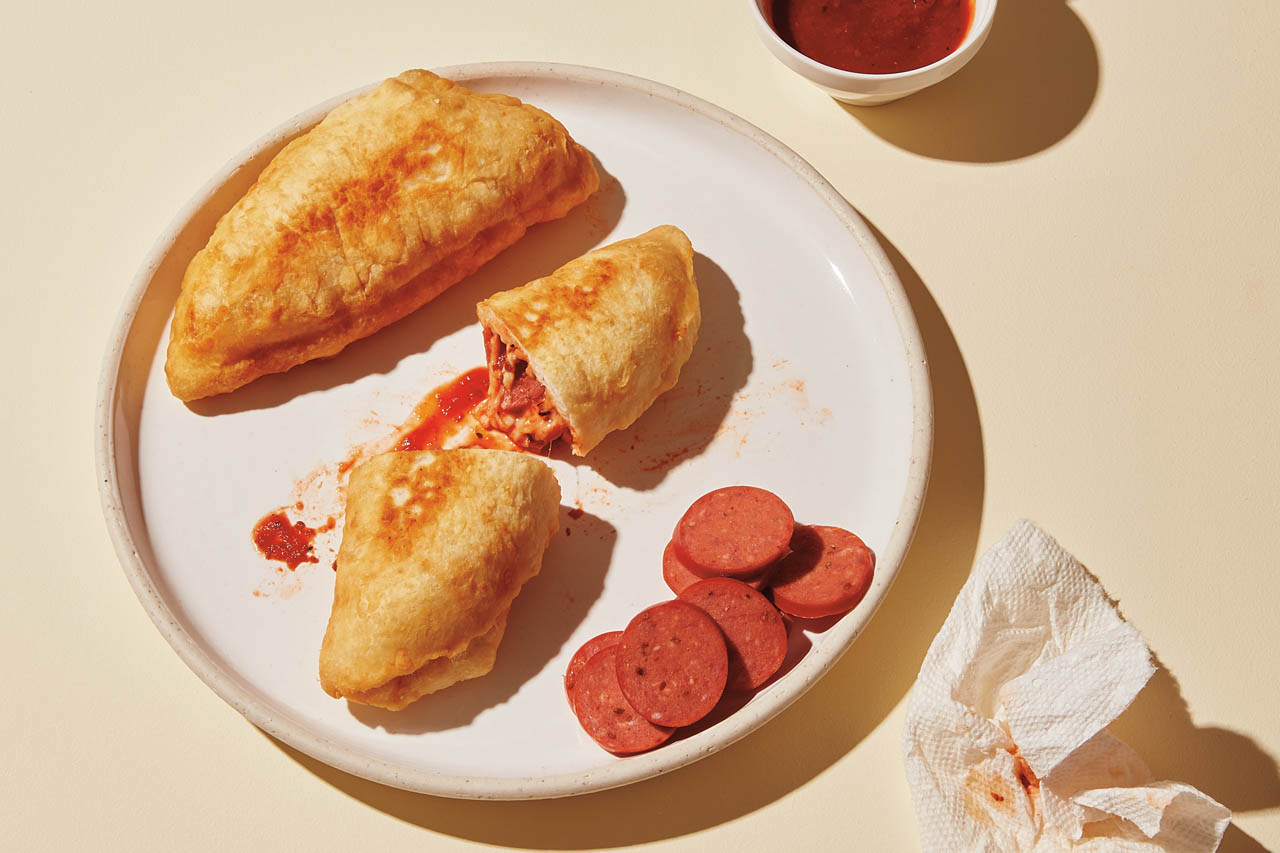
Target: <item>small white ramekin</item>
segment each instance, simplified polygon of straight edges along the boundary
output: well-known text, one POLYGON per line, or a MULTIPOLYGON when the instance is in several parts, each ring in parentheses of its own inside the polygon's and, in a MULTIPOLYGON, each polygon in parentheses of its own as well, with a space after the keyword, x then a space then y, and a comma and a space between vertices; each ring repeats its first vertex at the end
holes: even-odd
POLYGON ((974 20, 961 45, 952 53, 933 63, 917 69, 889 74, 871 74, 851 72, 825 65, 806 56, 785 42, 769 24, 767 7, 773 0, 746 0, 756 25, 757 33, 767 48, 785 65, 842 102, 861 105, 881 104, 907 96, 945 79, 958 71, 977 53, 989 34, 998 0, 975 0, 974 20))

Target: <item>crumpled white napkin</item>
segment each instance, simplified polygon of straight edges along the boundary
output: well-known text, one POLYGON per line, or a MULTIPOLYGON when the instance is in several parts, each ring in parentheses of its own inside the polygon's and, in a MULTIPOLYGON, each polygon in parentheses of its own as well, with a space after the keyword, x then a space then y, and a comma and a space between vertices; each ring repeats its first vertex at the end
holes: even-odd
POLYGON ((1187 784, 1155 781, 1139 755, 1104 729, 1130 704, 1155 671, 1143 636, 1121 618, 1100 585, 1054 540, 1030 522, 1022 521, 981 558, 928 652, 908 701, 903 753, 924 849, 930 851, 1207 851, 1216 849, 1232 815, 1225 807, 1187 784))

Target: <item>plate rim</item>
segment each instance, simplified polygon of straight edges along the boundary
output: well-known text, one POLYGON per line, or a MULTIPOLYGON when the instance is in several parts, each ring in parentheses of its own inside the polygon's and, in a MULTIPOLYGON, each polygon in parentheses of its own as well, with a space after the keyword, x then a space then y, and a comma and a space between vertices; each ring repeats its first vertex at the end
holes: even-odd
POLYGON ((339 104, 378 85, 374 82, 328 99, 289 118, 234 155, 178 211, 151 248, 130 285, 110 335, 98 383, 95 422, 95 460, 102 509, 114 550, 132 589, 152 622, 184 663, 224 701, 267 734, 332 767, 375 782, 417 792, 462 799, 521 800, 571 796, 625 785, 675 770, 729 746, 771 720, 806 693, 846 653, 891 591, 919 521, 930 471, 934 422, 928 364, 920 330, 905 290, 880 243, 854 208, 815 168, 779 140, 734 113, 674 87, 622 72, 565 63, 507 61, 460 64, 435 69, 435 73, 464 84, 477 78, 513 76, 612 86, 647 94, 692 111, 742 135, 779 160, 816 193, 857 242, 880 281, 897 324, 911 387, 912 434, 906 486, 892 536, 877 558, 877 574, 888 574, 888 582, 860 620, 836 624, 817 654, 809 653, 790 673, 802 679, 793 691, 755 708, 745 707, 715 726, 656 751, 620 760, 601 768, 542 777, 477 777, 397 765, 336 743, 261 701, 211 658, 170 611, 136 547, 129 526, 116 463, 116 415, 120 402, 119 373, 129 334, 154 275, 189 220, 217 189, 265 148, 312 125, 339 104))

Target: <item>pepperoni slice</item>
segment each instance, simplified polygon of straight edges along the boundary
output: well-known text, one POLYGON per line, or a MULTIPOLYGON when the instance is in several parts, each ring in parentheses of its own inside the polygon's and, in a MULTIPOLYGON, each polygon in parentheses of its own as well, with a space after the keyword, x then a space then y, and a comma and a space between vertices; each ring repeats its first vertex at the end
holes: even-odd
POLYGON ((573 689, 575 714, 586 733, 607 750, 619 755, 635 754, 657 747, 670 738, 673 728, 654 725, 637 713, 628 702, 619 687, 616 660, 618 649, 617 645, 607 647, 593 656, 577 674, 573 689))
POLYGON ((726 576, 742 579, 759 574, 786 553, 795 527, 793 514, 786 504, 774 494, 763 489, 746 486, 732 486, 711 491, 693 503, 677 524, 672 540, 677 554, 690 570, 705 577, 726 576))
MULTIPOLYGON (((693 571, 679 559, 679 555, 675 552, 674 543, 669 542, 663 553, 663 577, 668 586, 677 596, 690 586, 704 579, 693 571)), ((754 577, 741 579, 754 589, 759 590, 763 588, 770 578, 773 566, 769 566, 764 572, 754 577)))
POLYGON ((849 611, 863 599, 873 579, 875 555, 855 534, 837 527, 801 525, 797 527, 791 543, 792 552, 779 565, 770 583, 774 602, 781 611, 798 617, 813 618, 835 615, 849 611))
POLYGON ((574 708, 574 687, 578 674, 597 653, 616 644, 621 637, 622 631, 610 631, 597 636, 590 639, 580 647, 570 660, 564 675, 564 685, 570 708, 574 708))
POLYGON ((679 599, 695 605, 711 616, 724 635, 727 645, 729 669, 726 690, 751 690, 766 682, 780 667, 786 655, 788 645, 787 630, 780 613, 762 594, 745 583, 727 578, 706 579, 692 585, 679 594, 679 599))
POLYGON ((531 373, 525 372, 505 391, 499 410, 504 413, 518 412, 533 403, 539 400, 544 396, 545 388, 531 373))
POLYGON ((682 726, 696 722, 712 710, 724 692, 728 671, 728 655, 724 637, 714 621, 702 609, 682 601, 674 600, 652 606, 640 612, 627 626, 617 648, 617 675, 622 692, 635 710, 648 721, 665 726, 682 726))

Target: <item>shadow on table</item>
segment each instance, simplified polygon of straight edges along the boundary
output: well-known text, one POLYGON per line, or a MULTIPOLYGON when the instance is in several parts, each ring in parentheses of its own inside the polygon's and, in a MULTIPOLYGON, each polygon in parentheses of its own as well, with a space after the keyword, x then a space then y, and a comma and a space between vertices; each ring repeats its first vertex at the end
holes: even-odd
MULTIPOLYGON (((1196 726, 1175 676, 1157 659, 1158 670, 1131 706, 1109 727, 1110 731, 1133 748, 1148 764, 1156 779, 1184 782, 1195 787, 1237 813, 1280 806, 1280 772, 1274 759, 1247 736, 1227 729, 1196 726)), ((1265 847, 1233 825, 1224 836, 1220 851, 1266 851, 1265 847)))
MULTIPOLYGON (((740 818, 784 796, 808 782, 853 750, 904 699, 927 649, 970 570, 975 555, 984 493, 984 461, 982 435, 974 395, 961 353, 942 313, 907 260, 882 236, 877 234, 905 287, 917 316, 930 362, 935 414, 935 438, 931 480, 913 545, 889 596, 850 652, 812 690, 767 725, 736 744, 680 770, 622 788, 560 800, 525 802, 456 801, 401 791, 343 773, 278 742, 280 748, 320 778, 378 810, 430 830, 486 844, 538 849, 588 849, 624 846, 690 834, 740 818)), ((885 772, 897 780, 902 772, 896 765, 885 772)))
POLYGON ((988 40, 967 66, 945 81, 899 101, 872 107, 844 106, 847 112, 876 134, 900 148, 935 159, 974 162, 998 162, 1018 159, 1044 150, 1065 138, 1080 124, 1093 103, 1099 85, 1099 62, 1096 48, 1085 25, 1064 0, 1000 0, 988 40))
POLYGON ((1271 853, 1266 847, 1233 823, 1228 826, 1218 849, 1218 853, 1271 853))

